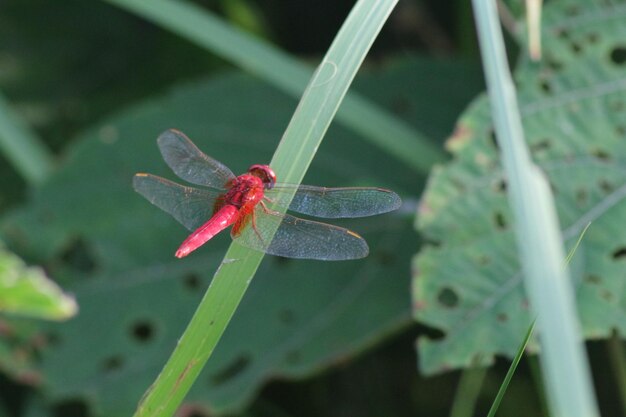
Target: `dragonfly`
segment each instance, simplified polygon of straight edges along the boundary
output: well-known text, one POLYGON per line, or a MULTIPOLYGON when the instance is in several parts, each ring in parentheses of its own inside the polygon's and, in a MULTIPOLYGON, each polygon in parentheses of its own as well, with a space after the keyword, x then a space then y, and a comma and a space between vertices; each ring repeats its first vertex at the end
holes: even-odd
POLYGON ((400 196, 389 190, 372 187, 327 188, 315 186, 282 184, 277 182, 276 173, 267 165, 253 164, 246 173, 237 176, 226 166, 205 154, 183 133, 173 128, 162 133, 156 140, 164 160, 177 176, 186 182, 204 187, 198 188, 180 184, 148 173, 137 173, 133 179, 133 188, 150 202, 166 212, 192 232, 183 242, 175 253, 176 257, 181 258, 190 254, 226 228, 232 226, 230 234, 234 241, 243 246, 269 254, 289 258, 327 260, 346 260, 362 258, 368 255, 369 249, 365 240, 355 232, 338 226, 297 217, 276 211, 276 207, 319 218, 347 218, 362 217, 385 213, 397 209, 401 203, 400 196), (292 201, 288 200, 289 192, 295 193, 292 201))

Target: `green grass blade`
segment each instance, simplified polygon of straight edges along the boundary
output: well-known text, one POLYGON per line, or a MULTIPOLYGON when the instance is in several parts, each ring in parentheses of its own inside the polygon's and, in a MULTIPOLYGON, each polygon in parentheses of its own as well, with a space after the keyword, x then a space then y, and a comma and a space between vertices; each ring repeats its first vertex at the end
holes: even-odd
MULTIPOLYGON (((395 5, 397 0, 359 0, 348 17, 308 86, 272 160, 272 165, 280 179, 288 183, 299 184, 305 173, 338 107, 366 54, 385 21, 395 5)), ((263 254, 246 249, 233 243, 226 254, 197 310, 167 363, 155 382, 145 394, 136 412, 135 416, 169 416, 173 415, 213 351, 261 262, 263 254)))
POLYGON ((568 254, 565 260, 565 265, 569 264, 571 260, 579 246, 583 238, 591 224, 591 222, 589 222, 583 229, 579 236, 579 237, 575 244, 568 254))
POLYGON ((498 143, 502 152, 502 163, 510 185, 507 189, 515 220, 515 230, 524 276, 525 287, 532 306, 537 315, 537 324, 541 346, 541 362, 549 406, 555 416, 582 417, 592 417, 600 415, 591 384, 590 374, 576 312, 573 290, 567 269, 562 267, 565 256, 552 194, 543 173, 532 163, 524 138, 514 85, 509 72, 500 25, 497 16, 495 0, 473 0, 483 61, 487 82, 498 143))
MULTIPOLYGON (((185 1, 155 0, 146 1, 128 0, 104 0, 132 12, 216 54, 264 80, 294 97, 299 97, 311 75, 312 69, 269 44, 229 25, 205 9, 185 1)), ((423 134, 417 131, 407 123, 377 105, 354 93, 345 98, 336 119, 345 126, 358 133, 365 139, 414 168, 422 172, 428 172, 434 162, 445 160, 445 153, 423 134)))
POLYGON ((45 180, 53 168, 53 158, 51 154, 42 142, 37 136, 14 112, 4 97, 0 93, 0 149, 5 157, 23 177, 29 184, 34 185, 41 183, 45 180))
POLYGON ((535 321, 529 326, 529 327, 525 337, 516 355, 511 364, 503 382, 500 387, 492 405, 487 416, 488 417, 494 417, 504 396, 509 385, 526 348, 534 330, 535 325, 535 321))
MULTIPOLYGON (((491 407, 487 417, 493 417, 497 411, 511 380, 531 337, 534 330, 536 320, 533 320, 527 331, 526 335, 519 348, 511 364, 503 382, 500 387, 498 392, 491 407)), ((565 260, 565 265, 569 264, 580 244, 591 223, 588 223, 580 234, 578 239, 573 248, 569 252, 565 260)))

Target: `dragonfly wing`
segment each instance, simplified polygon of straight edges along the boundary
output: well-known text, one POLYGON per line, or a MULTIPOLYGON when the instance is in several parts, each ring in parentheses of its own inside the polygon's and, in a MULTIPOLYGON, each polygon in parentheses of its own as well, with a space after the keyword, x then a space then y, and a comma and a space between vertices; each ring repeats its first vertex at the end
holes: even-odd
POLYGON ((254 222, 249 220, 239 235, 232 235, 236 242, 244 246, 273 255, 292 258, 326 260, 345 260, 362 258, 368 255, 369 249, 364 239, 356 233, 340 227, 271 212, 266 212, 262 207, 257 206, 254 211, 254 222), (273 240, 269 239, 270 231, 277 227, 273 240))
POLYGON ((220 189, 224 188, 227 182, 235 178, 231 170, 221 163, 205 154, 193 144, 189 138, 181 132, 173 129, 171 129, 162 133, 157 140, 160 150, 165 161, 177 176, 191 183, 220 189))
MULTIPOLYGON (((288 208, 289 210, 308 215, 324 218, 349 218, 370 216, 388 212, 399 208, 401 204, 401 198, 395 193, 387 189, 369 187, 328 188, 304 185, 300 185, 297 190, 295 195, 288 208)), ((284 195, 280 191, 282 186, 278 185, 271 190, 267 190, 265 194, 270 200, 284 207, 286 202, 284 195)))
POLYGON ((149 174, 140 173, 135 175, 133 179, 133 186, 136 191, 152 203, 171 215, 188 229, 193 231, 205 223, 213 214, 216 200, 223 194, 216 191, 198 189, 180 185, 160 177, 149 174))

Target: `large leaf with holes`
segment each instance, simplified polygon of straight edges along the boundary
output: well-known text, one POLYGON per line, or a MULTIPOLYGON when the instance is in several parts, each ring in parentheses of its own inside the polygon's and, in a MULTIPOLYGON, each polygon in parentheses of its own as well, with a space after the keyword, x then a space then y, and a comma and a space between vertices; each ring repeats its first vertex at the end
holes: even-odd
MULTIPOLYGON (((170 354, 224 254, 229 236, 220 236, 184 260, 176 260, 172 254, 188 233, 177 222, 132 191, 131 180, 135 172, 144 171, 175 179, 157 151, 156 136, 167 128, 175 127, 187 133, 201 149, 240 173, 251 164, 268 162, 297 102, 246 76, 230 75, 181 87, 163 97, 133 107, 81 136, 67 155, 62 169, 35 195, 31 205, 4 221, 3 230, 15 249, 29 257, 46 261, 52 270, 75 294, 82 309, 76 319, 49 329, 49 347, 43 353, 43 369, 49 398, 56 400, 82 398, 93 406, 96 415, 129 415, 170 354)), ((406 212, 340 223, 362 233, 371 246, 371 255, 363 261, 337 262, 296 261, 267 256, 224 336, 186 401, 191 405, 220 413, 243 407, 269 377, 302 377, 351 357, 409 322, 409 259, 418 244, 406 212)), ((480 77, 475 68, 457 63, 416 60, 396 64, 361 79, 359 88, 437 138, 445 136, 457 114, 479 87, 480 77), (449 92, 434 101, 432 88, 449 92)), ((323 185, 378 185, 392 188, 410 200, 410 192, 421 184, 420 176, 344 130, 334 127, 317 155, 305 182, 323 185)))
MULTIPOLYGON (((626 265, 626 165, 626 2, 591 2, 559 1, 545 5, 543 26, 544 60, 538 64, 529 62, 524 55, 515 72, 526 137, 535 161, 547 174, 553 190, 566 244, 571 247, 587 224, 591 225, 570 265, 584 334, 589 338, 607 337, 614 329, 622 336, 626 331, 625 287, 626 265)), ((424 248, 414 261, 414 297, 415 315, 418 320, 442 331, 444 335, 438 339, 422 338, 418 341, 421 371, 432 373, 476 363, 490 363, 495 354, 514 355, 531 321, 528 303, 522 287, 522 279, 505 192, 506 183, 498 162, 487 99, 482 96, 465 112, 448 144, 455 160, 432 172, 419 212, 418 229, 434 244, 424 248)))

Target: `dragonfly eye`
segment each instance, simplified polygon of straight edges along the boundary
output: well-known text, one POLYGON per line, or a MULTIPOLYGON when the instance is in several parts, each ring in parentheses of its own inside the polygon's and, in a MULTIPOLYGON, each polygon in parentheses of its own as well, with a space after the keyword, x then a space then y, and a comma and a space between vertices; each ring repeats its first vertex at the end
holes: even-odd
POLYGON ((272 169, 267 165, 254 164, 250 167, 248 171, 250 174, 261 178, 266 189, 272 189, 276 182, 276 175, 272 169))

